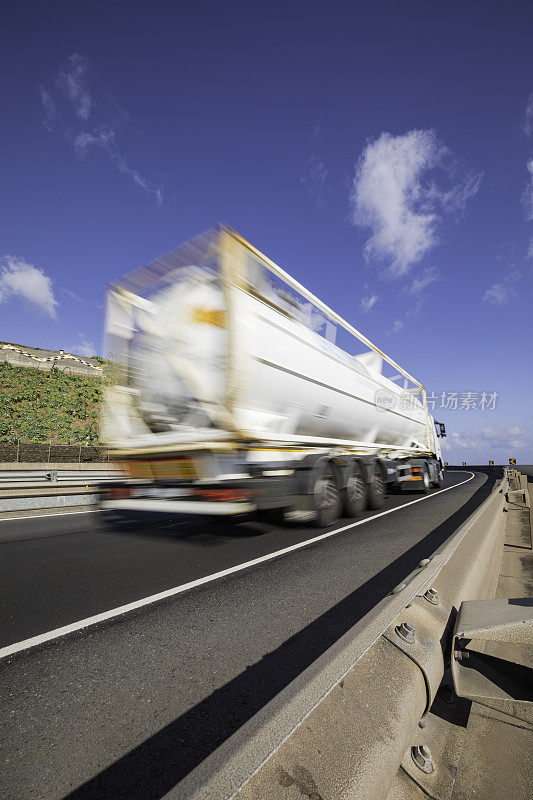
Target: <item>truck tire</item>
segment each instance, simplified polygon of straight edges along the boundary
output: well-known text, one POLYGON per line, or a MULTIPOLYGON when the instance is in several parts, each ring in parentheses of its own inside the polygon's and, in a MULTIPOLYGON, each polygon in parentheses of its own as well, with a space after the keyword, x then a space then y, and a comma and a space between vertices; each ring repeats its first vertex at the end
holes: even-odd
POLYGON ((385 502, 386 488, 381 468, 376 464, 373 469, 368 486, 368 507, 375 510, 381 508, 385 502))
POLYGON ((432 482, 432 485, 437 488, 441 488, 443 484, 444 480, 444 473, 442 467, 439 465, 437 465, 436 470, 437 476, 436 480, 432 482))
POLYGON ((368 492, 360 465, 356 462, 349 466, 345 487, 342 491, 343 515, 349 518, 356 517, 366 509, 368 502, 368 492))
POLYGON ((431 487, 432 483, 430 479, 429 470, 427 464, 424 464, 421 469, 422 481, 421 493, 428 494, 431 487))
POLYGON ((326 465, 318 474, 315 480, 312 491, 314 505, 315 519, 316 526, 322 528, 330 526, 336 522, 340 515, 341 511, 341 497, 334 471, 330 466, 326 465))

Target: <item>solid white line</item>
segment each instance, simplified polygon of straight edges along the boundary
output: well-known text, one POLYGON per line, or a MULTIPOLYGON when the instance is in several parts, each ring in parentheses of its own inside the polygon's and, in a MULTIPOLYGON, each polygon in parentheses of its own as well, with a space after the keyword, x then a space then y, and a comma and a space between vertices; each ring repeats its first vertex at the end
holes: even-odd
MULTIPOLYGON (((23 516, 11 517, 6 517, 0 518, 0 522, 17 520, 22 519, 40 519, 44 517, 64 516, 78 514, 78 515, 90 513, 98 513, 102 511, 102 509, 90 509, 92 510, 78 511, 72 511, 60 513, 40 514, 23 516)), ((0 512, 1 513, 10 513, 8 512, 0 512)))
POLYGON ((0 649, 0 659, 18 652, 127 613, 139 608, 182 593, 189 590, 209 583, 279 557, 320 541, 327 539, 347 530, 370 522, 378 518, 401 510, 416 503, 430 499, 436 495, 458 487, 470 481, 475 477, 474 473, 470 473, 470 478, 455 485, 416 499, 397 507, 381 512, 366 519, 351 523, 331 531, 226 569, 118 607, 10 645, 0 649))

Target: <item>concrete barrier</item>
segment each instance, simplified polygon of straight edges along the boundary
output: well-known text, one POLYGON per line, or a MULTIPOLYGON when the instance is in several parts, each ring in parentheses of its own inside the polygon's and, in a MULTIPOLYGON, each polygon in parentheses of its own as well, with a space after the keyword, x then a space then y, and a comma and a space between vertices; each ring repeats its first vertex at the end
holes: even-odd
POLYGON ((5 497, 0 496, 0 513, 26 510, 30 511, 33 510, 59 508, 65 508, 95 505, 98 500, 98 496, 94 489, 80 493, 65 493, 65 491, 48 494, 41 494, 37 493, 18 497, 17 496, 5 497))

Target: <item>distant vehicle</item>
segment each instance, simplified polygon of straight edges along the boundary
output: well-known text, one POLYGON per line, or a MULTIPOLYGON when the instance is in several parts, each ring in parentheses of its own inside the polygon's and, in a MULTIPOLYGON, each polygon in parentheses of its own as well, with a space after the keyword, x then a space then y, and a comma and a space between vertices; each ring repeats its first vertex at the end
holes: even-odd
POLYGON ((425 388, 353 327, 229 227, 220 225, 109 287, 106 318, 106 352, 116 352, 120 381, 108 391, 102 419, 102 438, 109 443, 111 456, 122 462, 127 478, 102 487, 102 507, 236 517, 261 512, 275 512, 276 516, 328 526, 342 514, 352 518, 367 508, 381 508, 388 489, 441 487, 445 475, 439 442, 446 429, 428 413, 425 388))

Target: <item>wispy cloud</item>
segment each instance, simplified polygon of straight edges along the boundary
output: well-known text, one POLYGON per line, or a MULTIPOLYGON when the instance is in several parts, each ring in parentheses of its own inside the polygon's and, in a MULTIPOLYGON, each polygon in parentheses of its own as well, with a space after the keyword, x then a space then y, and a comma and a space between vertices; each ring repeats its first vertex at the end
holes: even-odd
MULTIPOLYGON (((522 202, 526 219, 533 220, 533 157, 526 162, 526 168, 528 175, 528 179, 525 190, 522 195, 522 202)), ((533 136, 533 91, 529 96, 526 105, 523 129, 527 137, 533 136)))
POLYGON ((131 178, 135 185, 146 193, 153 197, 157 205, 162 205, 163 199, 163 191, 161 187, 156 187, 152 185, 136 170, 129 166, 125 159, 115 150, 106 147, 105 149, 112 161, 121 173, 126 175, 131 178))
MULTIPOLYGON (((484 450, 488 447, 498 450, 509 448, 513 450, 520 450, 529 449, 532 444, 532 438, 530 432, 524 427, 519 425, 507 426, 485 426, 480 430, 469 430, 461 432, 450 432, 446 444, 448 450, 471 451, 484 450)), ((510 451, 507 457, 514 456, 510 451)))
POLYGON ((404 322, 400 320, 396 320, 390 329, 386 331, 387 335, 392 335, 400 332, 404 327, 404 322))
POLYGON ((533 159, 529 159, 526 163, 526 167, 528 174, 528 182, 522 196, 522 203, 524 207, 525 216, 529 220, 533 220, 533 159))
POLYGON ((308 159, 305 171, 301 178, 301 182, 306 186, 309 195, 318 207, 325 207, 324 196, 328 171, 324 161, 314 154, 308 159))
POLYGON ((378 300, 378 296, 374 294, 367 296, 362 298, 360 305, 363 312, 366 313, 370 312, 370 311, 378 300))
POLYGON ((487 302, 493 305, 503 305, 508 303, 512 299, 516 297, 516 291, 511 287, 506 286, 504 283, 495 283, 486 290, 482 298, 484 302, 487 302))
POLYGON ((54 295, 52 280, 40 269, 22 259, 7 255, 0 260, 0 303, 5 302, 12 296, 17 296, 22 298, 33 305, 48 316, 55 319, 57 316, 56 311, 57 301, 54 295))
POLYGON ((449 432, 445 444, 443 441, 443 448, 446 450, 462 450, 460 451, 476 449, 479 447, 478 433, 471 431, 466 431, 461 433, 457 432, 449 432))
POLYGON ((122 173, 130 177, 135 184, 144 191, 149 194, 153 194, 158 204, 162 203, 162 190, 151 186, 147 180, 136 170, 130 167, 129 165, 116 149, 115 138, 115 131, 110 129, 103 129, 93 133, 83 132, 77 135, 74 140, 74 147, 76 152, 80 158, 84 159, 91 148, 100 148, 106 153, 111 161, 117 168, 122 173))
POLYGON ((94 356, 97 352, 96 348, 93 342, 88 340, 85 334, 79 332, 78 337, 78 342, 72 347, 70 351, 74 354, 89 357, 94 356))
POLYGON ((57 86, 62 89, 66 93, 78 117, 85 121, 89 119, 93 105, 91 95, 87 87, 87 82, 89 67, 89 62, 86 57, 77 53, 75 53, 69 56, 67 63, 60 71, 56 81, 57 86))
POLYGON ((366 145, 357 163, 350 197, 354 224, 371 230, 364 248, 365 257, 386 263, 390 276, 398 277, 407 273, 438 243, 440 226, 445 215, 457 214, 463 211, 468 200, 478 191, 483 174, 467 173, 457 184, 447 187, 437 184, 435 174, 436 169, 441 169, 441 184, 450 180, 450 174, 458 169, 448 148, 440 142, 433 130, 413 130, 403 135, 394 136, 385 132, 366 145))
POLYGON ((51 92, 43 87, 40 87, 39 91, 40 95, 43 112, 43 124, 48 131, 52 132, 57 117, 57 113, 55 105, 51 92))
POLYGON ((67 288, 61 287, 60 288, 61 292, 77 302, 84 304, 85 303, 84 299, 77 294, 73 291, 67 288))
POLYGON ((492 305, 505 305, 519 297, 518 293, 514 285, 521 279, 522 275, 519 271, 514 270, 501 280, 496 282, 485 291, 482 297, 482 300, 492 305))
POLYGON ((89 149, 93 147, 101 148, 105 150, 109 148, 112 151, 115 146, 115 131, 111 129, 103 129, 91 133, 84 131, 74 136, 73 141, 73 145, 77 155, 83 159, 87 156, 89 149))
POLYGON ((131 166, 119 148, 117 141, 120 126, 128 119, 127 114, 110 111, 108 103, 95 101, 89 87, 90 62, 86 57, 75 52, 60 69, 53 82, 48 86, 41 86, 39 90, 43 114, 43 124, 49 132, 55 133, 72 146, 77 156, 82 159, 86 158, 90 151, 100 150, 120 173, 126 176, 158 205, 162 205, 163 195, 162 188, 154 184, 131 166))
POLYGON ((421 296, 430 285, 440 280, 440 276, 438 271, 434 266, 426 269, 422 273, 414 277, 407 289, 408 294, 412 295, 421 296))
POLYGON ((525 114, 523 129, 526 135, 529 136, 533 135, 533 91, 529 96, 526 103, 525 114))

